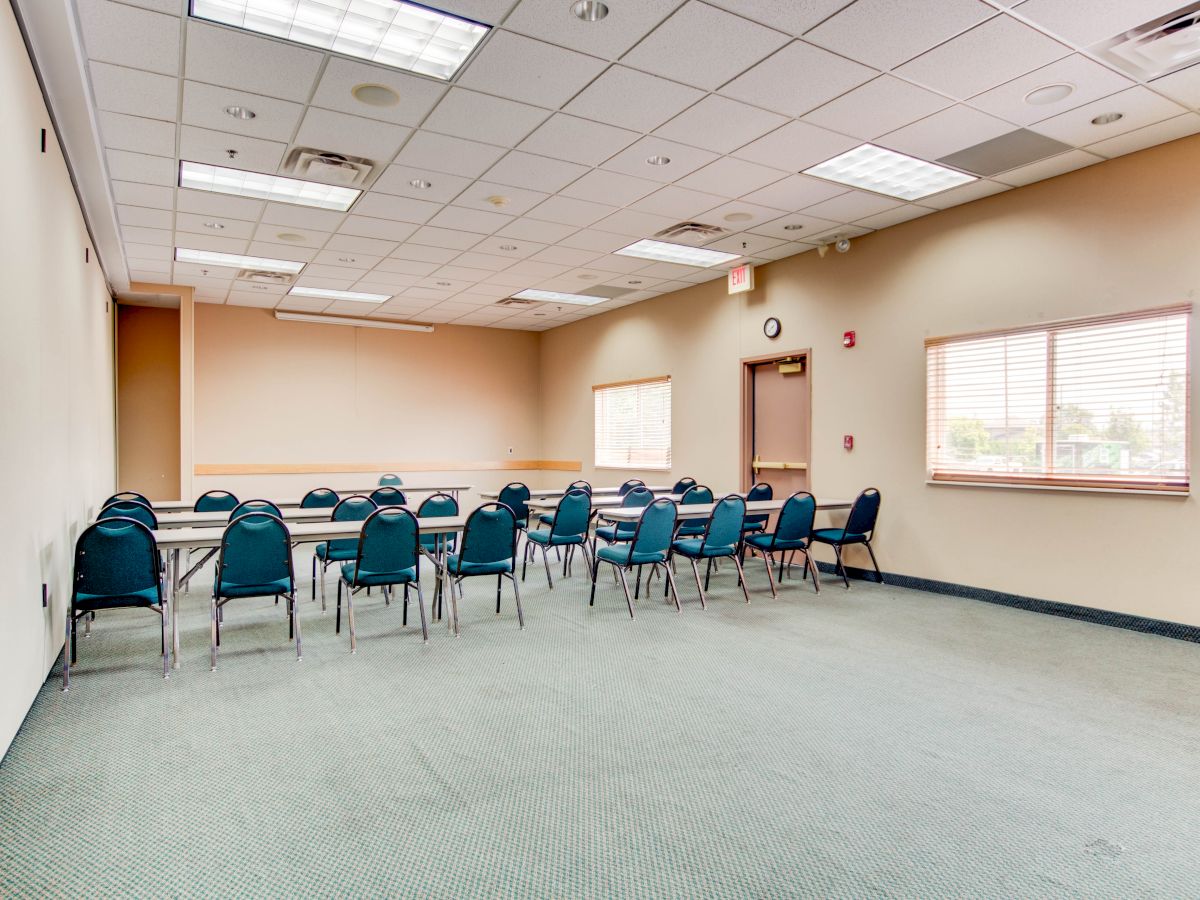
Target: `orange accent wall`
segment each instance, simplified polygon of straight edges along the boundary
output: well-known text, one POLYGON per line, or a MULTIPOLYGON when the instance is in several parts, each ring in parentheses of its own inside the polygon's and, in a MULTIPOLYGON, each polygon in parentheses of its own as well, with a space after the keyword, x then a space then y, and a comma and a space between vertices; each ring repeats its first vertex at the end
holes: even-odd
POLYGON ((152 499, 173 499, 180 497, 180 394, 179 311, 174 309, 119 305, 117 320, 117 410, 118 432, 118 489, 139 491, 152 499))

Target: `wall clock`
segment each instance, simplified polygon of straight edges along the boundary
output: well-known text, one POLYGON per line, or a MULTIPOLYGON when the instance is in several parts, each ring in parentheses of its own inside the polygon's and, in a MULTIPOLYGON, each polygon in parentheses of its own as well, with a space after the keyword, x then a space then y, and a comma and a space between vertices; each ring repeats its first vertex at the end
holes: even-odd
POLYGON ((764 322, 763 327, 763 331, 766 336, 771 339, 777 338, 781 332, 781 324, 779 319, 775 317, 769 317, 764 322))

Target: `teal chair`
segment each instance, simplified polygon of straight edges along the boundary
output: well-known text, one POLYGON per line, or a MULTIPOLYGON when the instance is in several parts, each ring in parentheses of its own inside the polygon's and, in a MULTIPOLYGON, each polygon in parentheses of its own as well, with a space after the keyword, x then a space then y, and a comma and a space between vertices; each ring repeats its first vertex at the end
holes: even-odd
MULTIPOLYGON (((752 486, 746 496, 747 502, 773 500, 773 489, 770 484, 760 482, 752 486)), ((757 533, 765 531, 769 518, 769 514, 747 515, 742 528, 745 533, 757 533)))
POLYGON ((282 520, 266 512, 248 512, 230 520, 222 536, 210 607, 210 670, 216 669, 223 609, 230 600, 257 597, 283 597, 286 603, 289 626, 289 639, 294 638, 297 660, 302 659, 302 646, 289 532, 282 520))
MULTIPOLYGON (((427 497, 420 505, 417 512, 417 519, 455 517, 459 515, 459 504, 453 496, 445 493, 436 493, 427 497)), ((421 549, 434 561, 439 570, 446 554, 455 550, 457 542, 457 532, 452 532, 420 534, 421 549)), ((442 613, 442 579, 438 578, 436 584, 433 605, 433 613, 435 620, 440 620, 442 613)), ((404 613, 406 625, 407 609, 406 603, 404 613)), ((406 587, 405 599, 407 602, 408 592, 406 587)))
POLYGON ((630 479, 623 483, 618 490, 618 496, 622 497, 635 488, 640 486, 644 487, 645 485, 644 481, 640 479, 630 479))
POLYGON ((389 486, 384 486, 376 489, 370 494, 370 499, 375 503, 377 507, 394 506, 405 506, 407 501, 404 493, 395 487, 389 486))
POLYGON ((581 547, 587 564, 588 534, 591 516, 591 496, 586 492, 578 489, 569 491, 560 499, 552 518, 549 528, 529 531, 527 535, 528 540, 523 558, 522 577, 524 581, 528 557, 535 547, 541 549, 549 587, 554 589, 548 559, 548 547, 566 547, 566 555, 563 561, 564 577, 568 574, 570 564, 575 547, 581 547))
POLYGON ((157 518, 150 506, 137 501, 129 500, 112 502, 105 506, 97 516, 97 521, 113 518, 131 518, 153 531, 158 529, 157 518))
POLYGON ((651 565, 653 571, 662 565, 667 583, 674 597, 678 612, 681 608, 672 572, 667 562, 676 523, 676 508, 674 503, 666 498, 659 498, 644 508, 637 522, 631 539, 621 544, 600 548, 595 554, 592 567, 592 581, 589 606, 594 606, 599 563, 605 562, 613 566, 623 588, 631 618, 635 617, 633 603, 628 587, 626 573, 636 566, 651 565))
MULTIPOLYGON (((707 486, 693 485, 684 492, 680 501, 680 506, 714 504, 714 497, 712 491, 707 486)), ((687 519, 681 521, 676 537, 681 538, 690 538, 704 536, 707 525, 705 519, 687 519)))
POLYGON ((508 578, 512 583, 520 628, 524 628, 523 612, 515 572, 516 541, 518 533, 515 514, 511 508, 499 503, 483 504, 473 511, 465 523, 460 552, 446 555, 445 570, 450 579, 452 612, 456 635, 460 633, 457 603, 463 596, 462 582, 465 578, 495 575, 497 580, 497 615, 500 611, 500 595, 503 578, 508 578))
POLYGON ((790 496, 781 510, 773 533, 749 534, 744 539, 745 545, 762 554, 773 598, 777 597, 776 585, 771 570, 772 564, 778 562, 778 579, 782 586, 785 570, 784 557, 799 552, 803 554, 805 577, 811 571, 816 591, 820 590, 819 580, 815 564, 809 552, 816 512, 816 501, 811 493, 801 491, 790 496))
POLYGON ((157 613, 161 619, 161 648, 164 678, 169 678, 168 647, 168 619, 157 546, 150 529, 136 519, 110 516, 87 527, 76 542, 71 593, 67 612, 62 672, 62 691, 69 692, 70 666, 76 662, 76 633, 78 619, 98 612, 126 608, 145 608, 157 613))
MULTIPOLYGON (((613 524, 597 527, 595 531, 596 540, 611 544, 632 540, 638 526, 638 522, 618 522, 613 524)), ((649 506, 654 500, 653 493, 643 486, 632 489, 622 496, 621 508, 632 508, 649 506)))
POLYGON ((115 494, 105 500, 101 507, 107 506, 115 502, 126 501, 136 501, 152 508, 151 502, 141 493, 130 491, 123 491, 115 494))
POLYGON ((198 497, 194 505, 194 512, 214 512, 231 511, 238 506, 238 500, 231 492, 220 490, 214 490, 206 492, 198 497))
POLYGON ((684 477, 677 481, 672 488, 671 494, 682 495, 690 488, 697 484, 696 479, 689 477, 684 477))
POLYGON ((255 499, 241 502, 231 511, 230 518, 231 522, 246 515, 258 513, 264 513, 282 520, 282 514, 278 506, 270 500, 255 499))
POLYGON ((401 477, 395 474, 389 473, 381 476, 378 482, 379 486, 401 486, 403 483, 401 477))
POLYGON ((842 548, 848 545, 863 544, 868 551, 879 583, 884 583, 871 545, 881 503, 881 494, 876 488, 868 488, 860 493, 853 504, 843 528, 818 529, 813 532, 812 541, 833 546, 836 556, 836 571, 842 575, 846 588, 849 589, 848 575, 845 568, 842 556, 842 548))
POLYGON ((527 504, 531 496, 530 490, 525 484, 515 482, 507 485, 500 490, 498 497, 499 502, 508 506, 512 509, 517 518, 517 528, 523 530, 528 527, 529 510, 527 504))
POLYGON ((337 612, 335 633, 340 633, 343 585, 345 589, 351 651, 356 653, 356 633, 352 595, 363 588, 380 587, 384 595, 385 605, 389 605, 394 587, 398 585, 405 587, 405 626, 407 609, 407 590, 410 584, 416 587, 423 639, 428 642, 428 629, 419 569, 421 544, 417 519, 409 510, 397 507, 384 507, 370 514, 363 524, 358 543, 357 556, 353 562, 343 564, 337 590, 337 612))
POLYGON ((307 492, 301 500, 299 508, 308 509, 333 508, 339 501, 339 495, 330 488, 317 488, 307 492))
MULTIPOLYGON (((320 567, 321 600, 322 612, 326 610, 325 587, 325 573, 328 567, 335 563, 351 562, 356 559, 358 548, 358 536, 353 538, 337 539, 317 544, 314 553, 312 568, 312 600, 316 599, 316 587, 318 580, 318 564, 320 567)), ((340 500, 331 512, 331 521, 363 521, 378 508, 370 498, 362 495, 353 495, 340 500)))
MULTIPOLYGON (((564 494, 573 490, 583 490, 590 496, 593 491, 592 485, 588 482, 583 480, 577 480, 568 486, 564 494)), ((539 522, 544 525, 551 525, 553 518, 553 513, 544 513, 539 516, 539 522)))
POLYGON ((676 539, 671 543, 671 553, 688 559, 692 565, 703 608, 707 608, 705 590, 711 571, 712 562, 717 559, 732 558, 738 572, 739 580, 746 602, 750 601, 739 556, 745 510, 745 500, 738 495, 728 495, 715 504, 712 514, 704 526, 703 537, 676 539), (702 586, 698 566, 699 560, 706 560, 709 566, 702 586))

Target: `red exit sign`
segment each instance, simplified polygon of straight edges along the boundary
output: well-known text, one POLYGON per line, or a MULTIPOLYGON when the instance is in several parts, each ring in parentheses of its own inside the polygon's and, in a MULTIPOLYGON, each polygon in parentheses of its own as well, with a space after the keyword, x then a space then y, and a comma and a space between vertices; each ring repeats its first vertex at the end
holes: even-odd
POLYGON ((735 294, 754 290, 754 266, 748 263, 730 269, 728 273, 728 294, 735 294))

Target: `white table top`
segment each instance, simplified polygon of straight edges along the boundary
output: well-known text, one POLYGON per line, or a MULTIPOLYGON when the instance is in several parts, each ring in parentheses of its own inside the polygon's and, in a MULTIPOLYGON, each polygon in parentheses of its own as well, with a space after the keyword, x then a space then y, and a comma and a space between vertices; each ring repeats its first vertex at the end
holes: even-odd
MULTIPOLYGON (((764 514, 781 510, 788 498, 757 501, 747 501, 746 510, 748 515, 764 514)), ((709 518, 716 504, 692 504, 685 506, 677 505, 678 519, 709 518)), ((637 521, 646 507, 617 508, 605 510, 604 517, 617 521, 637 521)), ((851 500, 817 498, 817 510, 829 510, 848 509, 852 504, 851 500)))
MULTIPOLYGON (((534 497, 527 501, 527 506, 531 509, 542 511, 552 511, 557 508, 562 495, 544 497, 534 497)), ((620 506, 625 498, 613 494, 599 496, 593 495, 591 505, 593 509, 606 509, 620 506)), ((657 491, 653 491, 656 499, 664 497, 676 502, 681 499, 681 495, 669 493, 670 487, 657 491)))
MULTIPOLYGON (((161 529, 153 532, 159 550, 195 549, 219 546, 226 527, 214 526, 161 529)), ((292 542, 307 543, 354 537, 360 535, 363 521, 318 522, 299 522, 288 526, 292 542)), ((465 527, 467 516, 418 518, 419 531, 423 534, 461 532, 465 527)))
MULTIPOLYGON (((567 493, 568 487, 561 488, 546 488, 530 489, 530 499, 545 499, 552 498, 556 499, 567 493)), ((610 487, 593 487, 592 492, 593 498, 612 496, 618 495, 620 489, 619 485, 610 487)), ((671 492, 673 485, 646 485, 655 494, 671 492)), ((497 500, 499 495, 499 491, 483 491, 480 496, 486 500, 497 500)))
MULTIPOLYGON (((156 512, 159 529, 187 527, 223 526, 228 523, 230 511, 205 512, 195 512, 190 510, 156 512)), ((296 522, 329 521, 333 507, 301 509, 297 507, 280 507, 281 518, 288 523, 296 522)))
MULTIPOLYGON (((449 493, 470 491, 474 485, 466 484, 451 484, 449 485, 376 485, 357 489, 341 488, 332 489, 341 497, 360 494, 369 496, 372 492, 380 487, 395 487, 406 495, 411 494, 426 494, 442 492, 449 493)), ((155 510, 174 511, 193 510, 195 500, 153 500, 150 507, 155 510)), ((241 500, 258 499, 269 499, 282 509, 288 507, 299 507, 303 497, 294 497, 276 500, 274 497, 248 496, 240 497, 241 500)))

